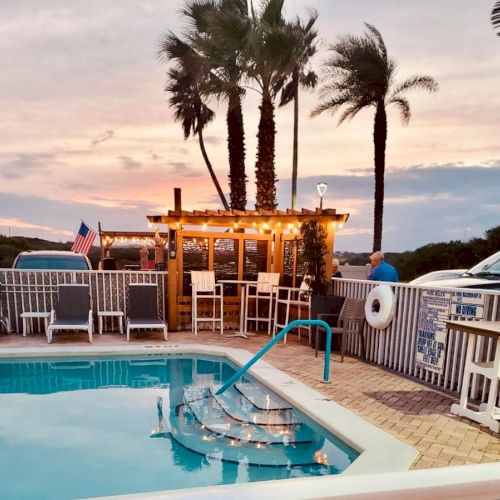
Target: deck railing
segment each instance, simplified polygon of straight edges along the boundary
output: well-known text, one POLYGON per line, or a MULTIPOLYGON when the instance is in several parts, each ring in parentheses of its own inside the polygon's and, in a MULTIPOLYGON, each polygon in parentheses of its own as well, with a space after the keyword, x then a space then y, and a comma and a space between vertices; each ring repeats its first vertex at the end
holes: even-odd
MULTIPOLYGON (((127 288, 130 283, 153 283, 158 285, 158 306, 160 315, 165 321, 166 317, 165 309, 167 289, 166 272, 150 271, 40 271, 9 269, 0 269, 0 276, 1 290, 0 305, 3 309, 0 314, 6 316, 10 319, 11 327, 14 332, 22 332, 22 321, 20 315, 25 311, 40 312, 50 312, 57 302, 58 284, 90 284, 91 306, 96 320, 98 311, 105 311, 122 310, 126 317, 127 307, 127 288)), ((43 331, 43 324, 41 320, 35 319, 32 325, 34 331, 43 331)))
MULTIPOLYGON (((447 335, 445 364, 443 375, 417 366, 415 361, 416 355, 420 299, 426 285, 418 286, 398 283, 391 284, 396 300, 396 309, 393 320, 385 330, 377 330, 365 323, 364 330, 366 360, 391 369, 434 386, 456 393, 461 390, 467 345, 467 334, 450 330, 447 335)), ((334 294, 351 298, 366 299, 371 289, 381 283, 363 280, 334 279, 334 294)), ((481 290, 447 289, 461 292, 470 291, 481 293, 484 303, 484 320, 500 320, 500 290, 481 290)), ((494 339, 481 337, 476 350, 476 361, 484 360, 491 361, 494 350, 494 339)), ((488 382, 481 376, 475 376, 471 385, 471 398, 483 402, 487 395, 488 382)), ((361 346, 358 336, 350 335, 347 342, 347 351, 357 356, 361 356, 361 346)), ((450 319, 467 319, 462 316, 450 315, 450 319)))

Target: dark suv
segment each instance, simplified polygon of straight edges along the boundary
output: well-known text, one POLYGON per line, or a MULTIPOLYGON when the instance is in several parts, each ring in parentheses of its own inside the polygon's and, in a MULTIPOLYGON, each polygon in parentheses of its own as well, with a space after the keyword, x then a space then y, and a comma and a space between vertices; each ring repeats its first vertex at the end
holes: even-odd
POLYGON ((90 262, 85 255, 76 253, 69 251, 26 251, 19 254, 16 258, 13 264, 13 268, 17 269, 36 270, 63 270, 86 271, 92 269, 90 262))

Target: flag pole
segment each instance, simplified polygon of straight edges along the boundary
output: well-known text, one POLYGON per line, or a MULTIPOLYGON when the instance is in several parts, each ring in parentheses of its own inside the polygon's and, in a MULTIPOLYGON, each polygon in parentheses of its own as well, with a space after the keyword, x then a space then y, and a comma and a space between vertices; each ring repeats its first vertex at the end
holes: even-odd
POLYGON ((100 241, 100 259, 101 269, 103 265, 104 254, 104 250, 102 237, 102 233, 101 224, 99 220, 98 223, 98 229, 100 241))

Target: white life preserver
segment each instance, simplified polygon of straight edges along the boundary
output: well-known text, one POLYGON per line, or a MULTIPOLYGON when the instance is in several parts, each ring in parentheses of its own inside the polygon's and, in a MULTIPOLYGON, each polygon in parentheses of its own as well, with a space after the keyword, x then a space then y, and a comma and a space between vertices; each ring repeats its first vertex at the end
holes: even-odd
POLYGON ((365 304, 365 314, 367 322, 374 328, 382 330, 388 326, 394 317, 396 306, 396 299, 389 285, 379 285, 372 289, 368 295, 365 304))

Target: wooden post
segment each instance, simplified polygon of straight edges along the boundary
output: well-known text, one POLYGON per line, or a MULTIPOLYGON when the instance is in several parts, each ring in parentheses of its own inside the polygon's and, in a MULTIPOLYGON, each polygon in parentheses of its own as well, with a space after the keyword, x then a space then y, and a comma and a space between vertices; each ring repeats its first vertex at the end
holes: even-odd
POLYGON ((174 188, 174 210, 176 214, 180 215, 182 211, 181 194, 181 188, 174 188))
POLYGON ((326 240, 327 252, 325 256, 326 266, 326 278, 328 283, 332 282, 331 281, 332 273, 333 266, 332 266, 334 246, 334 236, 335 224, 326 222, 323 225, 325 229, 327 236, 326 240))
POLYGON ((281 279, 282 284, 283 282, 283 260, 282 256, 283 252, 282 229, 277 227, 275 231, 274 238, 274 245, 273 268, 273 272, 277 272, 280 273, 281 279))
POLYGON ((100 266, 98 266, 98 269, 102 269, 104 256, 104 250, 102 238, 102 233, 101 224, 99 220, 98 224, 98 228, 100 243, 100 255, 99 259, 100 263, 100 266))
POLYGON ((167 225, 167 229, 169 236, 169 242, 168 263, 167 267, 168 273, 168 326, 170 330, 175 331, 178 329, 177 311, 177 269, 178 249, 175 242, 173 246, 173 241, 176 237, 177 232, 172 230, 172 232, 167 225), (170 252, 175 247, 177 252, 175 257, 173 259, 170 252))

